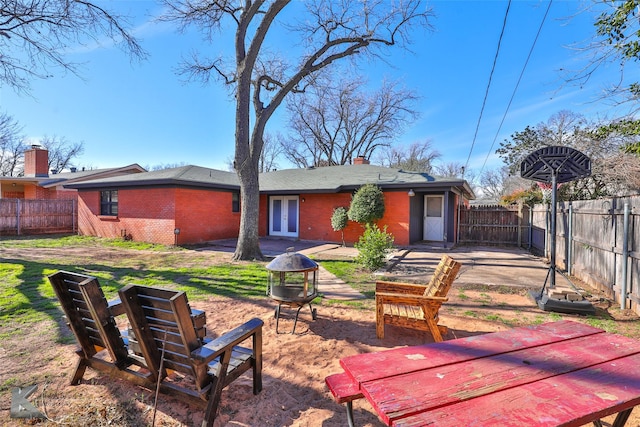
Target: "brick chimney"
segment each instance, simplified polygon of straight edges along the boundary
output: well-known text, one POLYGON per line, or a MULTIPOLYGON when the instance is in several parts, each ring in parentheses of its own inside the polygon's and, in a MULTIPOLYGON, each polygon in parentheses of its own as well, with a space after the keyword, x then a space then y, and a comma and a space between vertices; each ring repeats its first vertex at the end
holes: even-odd
POLYGON ((364 158, 366 157, 362 156, 358 156, 353 159, 353 164, 356 165, 366 165, 370 164, 370 161, 364 158))
POLYGON ((48 177, 48 151, 40 146, 36 145, 32 145, 31 148, 25 151, 24 166, 24 177, 48 177))

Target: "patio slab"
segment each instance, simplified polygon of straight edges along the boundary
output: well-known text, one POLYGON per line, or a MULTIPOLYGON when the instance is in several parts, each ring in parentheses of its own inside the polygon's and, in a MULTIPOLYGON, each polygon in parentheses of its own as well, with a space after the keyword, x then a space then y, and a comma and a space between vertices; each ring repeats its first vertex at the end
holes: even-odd
MULTIPOLYGON (((414 245, 398 249, 393 255, 388 269, 382 274, 389 274, 400 280, 423 281, 428 280, 444 252, 463 264, 460 274, 454 285, 481 285, 514 287, 530 289, 542 289, 549 271, 549 265, 542 258, 535 256, 520 248, 479 246, 475 247, 437 248, 427 245, 414 245)), ((357 249, 333 243, 274 238, 263 238, 260 242, 263 254, 269 257, 283 254, 292 246, 296 252, 308 255, 321 253, 325 256, 357 256, 357 249)), ((319 288, 326 298, 346 300, 364 298, 361 294, 320 267, 319 288)), ((227 239, 222 241, 211 242, 210 250, 234 251, 237 239, 227 239)), ((558 287, 563 288, 566 280, 558 274, 555 281, 558 287)))

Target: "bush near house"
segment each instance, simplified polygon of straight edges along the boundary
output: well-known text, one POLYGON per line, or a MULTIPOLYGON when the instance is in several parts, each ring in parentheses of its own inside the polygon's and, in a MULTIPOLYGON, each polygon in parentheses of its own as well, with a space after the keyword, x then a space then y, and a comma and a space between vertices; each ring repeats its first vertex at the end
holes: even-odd
POLYGON ((366 224, 364 233, 355 245, 359 252, 356 261, 371 271, 377 270, 386 264, 386 258, 392 249, 394 240, 393 236, 386 232, 386 225, 382 231, 377 225, 366 224))
POLYGON ((348 223, 348 219, 347 208, 343 207, 338 207, 334 209, 331 219, 331 224, 334 231, 341 231, 342 246, 346 246, 344 238, 344 230, 348 223))
POLYGON ((385 211, 384 196, 382 190, 377 186, 373 184, 366 184, 361 187, 358 190, 354 195, 348 211, 348 218, 353 221, 363 224, 371 224, 383 217, 385 211))

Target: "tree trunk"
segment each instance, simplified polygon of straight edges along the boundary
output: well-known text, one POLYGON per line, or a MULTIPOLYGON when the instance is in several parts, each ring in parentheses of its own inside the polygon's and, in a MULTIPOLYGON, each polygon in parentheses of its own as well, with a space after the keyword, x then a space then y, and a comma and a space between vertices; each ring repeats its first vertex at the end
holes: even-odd
POLYGON ((238 80, 236 98, 236 126, 235 159, 237 173, 240 181, 241 193, 241 216, 238 240, 233 260, 262 260, 263 256, 260 248, 258 227, 259 221, 259 195, 258 164, 260 153, 262 147, 250 143, 250 115, 249 111, 251 95, 251 68, 246 68, 246 62, 237 67, 240 71, 238 80))
POLYGON ((263 260, 263 255, 260 248, 259 237, 259 189, 258 174, 250 171, 238 174, 241 182, 241 216, 240 227, 237 245, 233 258, 235 260, 263 260))

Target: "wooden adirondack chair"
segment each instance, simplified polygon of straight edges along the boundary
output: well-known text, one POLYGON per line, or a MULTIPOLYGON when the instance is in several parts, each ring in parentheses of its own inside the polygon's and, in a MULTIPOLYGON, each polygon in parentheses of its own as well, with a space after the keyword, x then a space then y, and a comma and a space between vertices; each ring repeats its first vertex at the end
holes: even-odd
POLYGON ((427 285, 382 281, 376 282, 376 334, 379 339, 384 338, 384 325, 388 324, 415 329, 429 331, 436 342, 443 341, 442 336, 448 332, 446 326, 438 325, 438 312, 442 304, 448 300, 447 294, 462 265, 445 254, 442 258, 427 285))
POLYGON ((191 403, 206 407, 206 411, 203 426, 212 426, 215 418, 223 389, 242 374, 252 368, 253 376, 253 393, 258 394, 262 388, 262 320, 255 318, 225 334, 205 344, 198 338, 189 313, 189 307, 186 294, 183 292, 138 285, 128 285, 120 290, 119 294, 131 326, 130 341, 137 346, 155 380, 159 379, 162 391, 191 403), (167 376, 168 368, 193 379, 193 387, 186 387, 178 382, 173 382, 167 376), (251 342, 251 348, 238 346, 247 341, 251 342))
MULTIPOLYGON (((50 282, 59 300, 66 317, 68 324, 75 336, 80 348, 77 352, 79 361, 71 381, 71 385, 77 385, 82 378, 88 366, 98 371, 118 376, 118 371, 126 370, 131 365, 144 365, 144 360, 129 353, 126 343, 126 337, 122 336, 116 324, 114 314, 122 313, 117 305, 110 305, 107 301, 97 279, 91 276, 64 271, 60 271, 48 276, 50 282)), ((144 381, 144 375, 130 371, 130 375, 140 376, 140 380, 144 381)))

